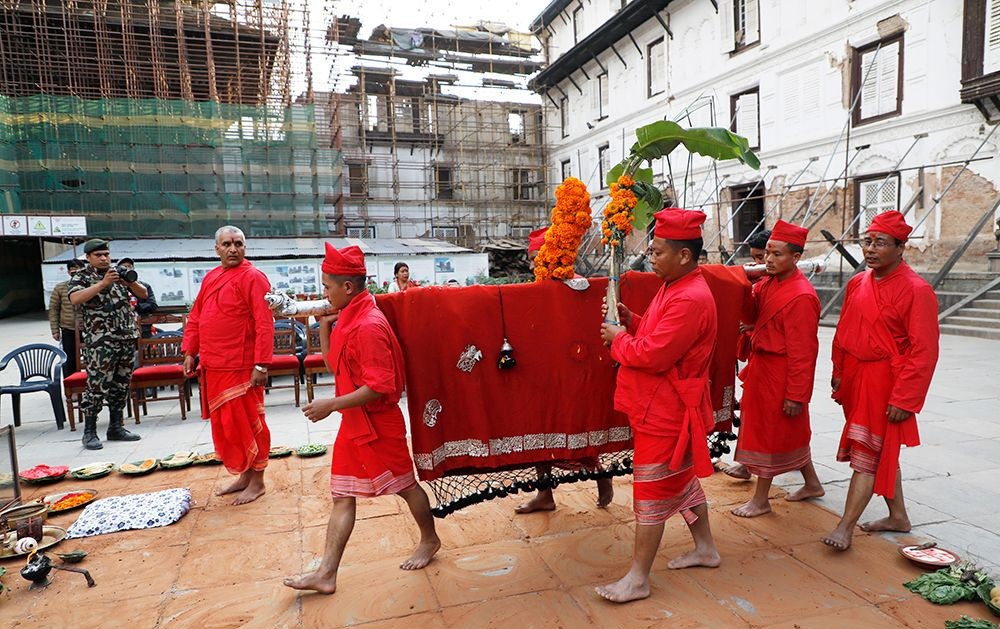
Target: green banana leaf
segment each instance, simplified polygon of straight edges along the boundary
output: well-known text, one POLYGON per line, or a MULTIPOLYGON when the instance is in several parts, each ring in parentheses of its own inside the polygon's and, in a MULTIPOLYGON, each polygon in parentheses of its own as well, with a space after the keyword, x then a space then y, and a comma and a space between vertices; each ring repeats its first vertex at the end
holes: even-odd
POLYGON ((736 159, 755 169, 759 169, 760 163, 757 157, 749 148, 748 140, 724 128, 695 128, 685 129, 673 121, 663 120, 636 129, 637 142, 631 147, 631 154, 646 160, 658 159, 667 155, 682 143, 690 152, 720 160, 736 159))

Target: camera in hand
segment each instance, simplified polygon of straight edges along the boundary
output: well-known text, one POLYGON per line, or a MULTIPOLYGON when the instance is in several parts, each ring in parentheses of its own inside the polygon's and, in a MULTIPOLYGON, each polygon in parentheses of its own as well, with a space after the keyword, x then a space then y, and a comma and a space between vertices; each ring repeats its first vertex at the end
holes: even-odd
POLYGON ((138 277, 137 272, 133 269, 131 269, 121 265, 116 265, 115 270, 121 279, 127 282, 135 282, 138 277))

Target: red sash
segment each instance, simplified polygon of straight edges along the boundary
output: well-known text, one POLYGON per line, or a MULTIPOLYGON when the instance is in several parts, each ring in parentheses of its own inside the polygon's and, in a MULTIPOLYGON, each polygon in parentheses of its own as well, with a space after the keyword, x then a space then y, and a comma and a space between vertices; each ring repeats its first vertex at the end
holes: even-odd
MULTIPOLYGON (((329 352, 326 359, 334 374, 338 397, 349 394, 358 388, 350 376, 346 362, 341 360, 348 338, 366 316, 369 311, 376 308, 374 297, 366 291, 357 297, 345 308, 341 311, 331 335, 329 352)), ((363 406, 341 410, 343 419, 340 430, 344 435, 358 445, 370 443, 378 438, 374 425, 363 406)))
POLYGON ((760 306, 754 324, 754 330, 751 336, 751 345, 754 336, 776 315, 786 307, 795 299, 802 296, 814 296, 815 292, 811 285, 800 270, 796 269, 794 274, 784 281, 780 282, 772 276, 765 278, 757 289, 762 295, 765 290, 769 293, 766 297, 760 300, 760 306))
POLYGON ((704 405, 706 397, 710 397, 710 387, 708 377, 699 378, 677 379, 670 378, 666 381, 676 390, 685 407, 681 428, 670 463, 670 469, 675 471, 681 469, 690 446, 695 474, 700 477, 710 477, 714 471, 706 441, 706 435, 714 426, 714 418, 711 418, 707 426, 700 416, 700 412, 704 405))

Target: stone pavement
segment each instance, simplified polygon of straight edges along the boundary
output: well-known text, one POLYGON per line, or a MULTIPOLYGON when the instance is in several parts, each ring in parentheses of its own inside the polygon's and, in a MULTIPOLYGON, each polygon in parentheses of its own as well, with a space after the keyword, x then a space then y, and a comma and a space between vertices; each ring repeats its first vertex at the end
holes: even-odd
MULTIPOLYGON (((776 501, 774 514, 751 520, 736 519, 727 509, 750 493, 752 486, 717 475, 706 483, 716 537, 723 553, 723 569, 670 572, 657 560, 657 594, 649 601, 620 609, 593 598, 590 586, 617 576, 627 567, 633 525, 628 482, 618 482, 615 503, 606 512, 592 508, 592 483, 559 489, 559 512, 512 517, 517 497, 471 507, 440 522, 446 544, 440 559, 423 573, 402 573, 394 568, 412 543, 415 531, 400 500, 389 498, 366 502, 345 564, 341 597, 296 597, 282 589, 278 576, 315 563, 328 506, 325 458, 275 460, 269 495, 238 511, 211 495, 211 488, 227 475, 218 468, 195 468, 131 479, 115 475, 89 483, 105 495, 187 484, 194 492, 199 506, 177 525, 157 530, 81 540, 72 546, 96 550, 91 569, 114 581, 116 569, 129 578, 96 595, 90 617, 121 607, 142 626, 181 622, 179 626, 339 626, 395 618, 408 627, 419 619, 431 626, 569 625, 652 626, 668 618, 672 626, 858 626, 942 626, 943 619, 984 609, 936 608, 910 597, 897 585, 915 573, 880 536, 894 541, 931 539, 1000 573, 1000 428, 996 357, 1000 342, 944 335, 941 357, 927 404, 919 420, 923 446, 903 452, 904 489, 915 531, 907 537, 857 535, 855 552, 836 555, 815 540, 834 526, 844 501, 850 470, 833 460, 843 419, 828 395, 830 330, 824 328, 813 406, 813 454, 828 495, 816 503, 830 510, 776 501), (136 584, 135 593, 121 583, 136 584)), ((40 463, 78 465, 99 461, 125 462, 185 450, 212 451, 209 427, 195 415, 182 423, 176 403, 155 402, 138 427, 142 442, 108 444, 98 453, 81 449, 79 431, 57 431, 46 395, 34 394, 22 398, 23 424, 16 432, 21 469, 40 463)), ((291 403, 291 392, 284 389, 266 397, 273 444, 295 446, 309 442, 332 443, 338 425, 333 417, 312 426, 291 403)), ((35 316, 0 320, 0 354, 28 342, 50 342, 46 321, 35 316)), ((53 627, 67 602, 32 594, 32 621, 50 620, 53 627)), ((661 555, 674 555, 690 541, 678 519, 668 525, 661 555)), ((20 585, 7 576, 14 598, 0 599, 0 618, 22 607, 20 585)), ((883 515, 886 507, 874 501, 864 519, 883 515)), ((11 423, 9 398, 0 412, 0 423, 11 423)), ((779 477, 779 487, 794 487, 797 477, 779 477)), ((48 489, 59 492, 72 487, 65 481, 48 489)), ((13 378, 10 367, 0 374, 0 383, 13 378)), ((76 575, 59 574, 61 584, 76 575)))

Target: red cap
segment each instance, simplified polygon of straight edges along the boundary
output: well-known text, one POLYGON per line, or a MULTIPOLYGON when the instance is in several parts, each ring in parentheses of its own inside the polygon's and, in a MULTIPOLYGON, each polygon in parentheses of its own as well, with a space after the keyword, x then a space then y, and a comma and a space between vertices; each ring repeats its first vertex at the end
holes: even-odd
POLYGON ((893 237, 900 242, 906 242, 913 228, 905 222, 903 214, 895 210, 891 210, 876 215, 867 230, 869 232, 879 232, 887 234, 893 237))
POLYGON ((326 253, 322 266, 322 272, 329 275, 342 276, 367 276, 367 271, 365 265, 363 251, 357 246, 349 246, 339 250, 326 241, 325 245, 326 253))
POLYGON ((779 241, 798 246, 804 248, 805 246, 808 234, 808 229, 786 222, 782 220, 778 220, 772 230, 769 240, 779 241))
POLYGON ((544 242, 545 234, 550 227, 546 226, 535 230, 531 232, 528 237, 528 243, 527 252, 539 251, 544 242))
POLYGON ((686 210, 678 208, 666 208, 653 215, 656 222, 653 236, 665 239, 682 241, 698 239, 702 237, 701 226, 706 219, 706 214, 700 211, 686 210))

